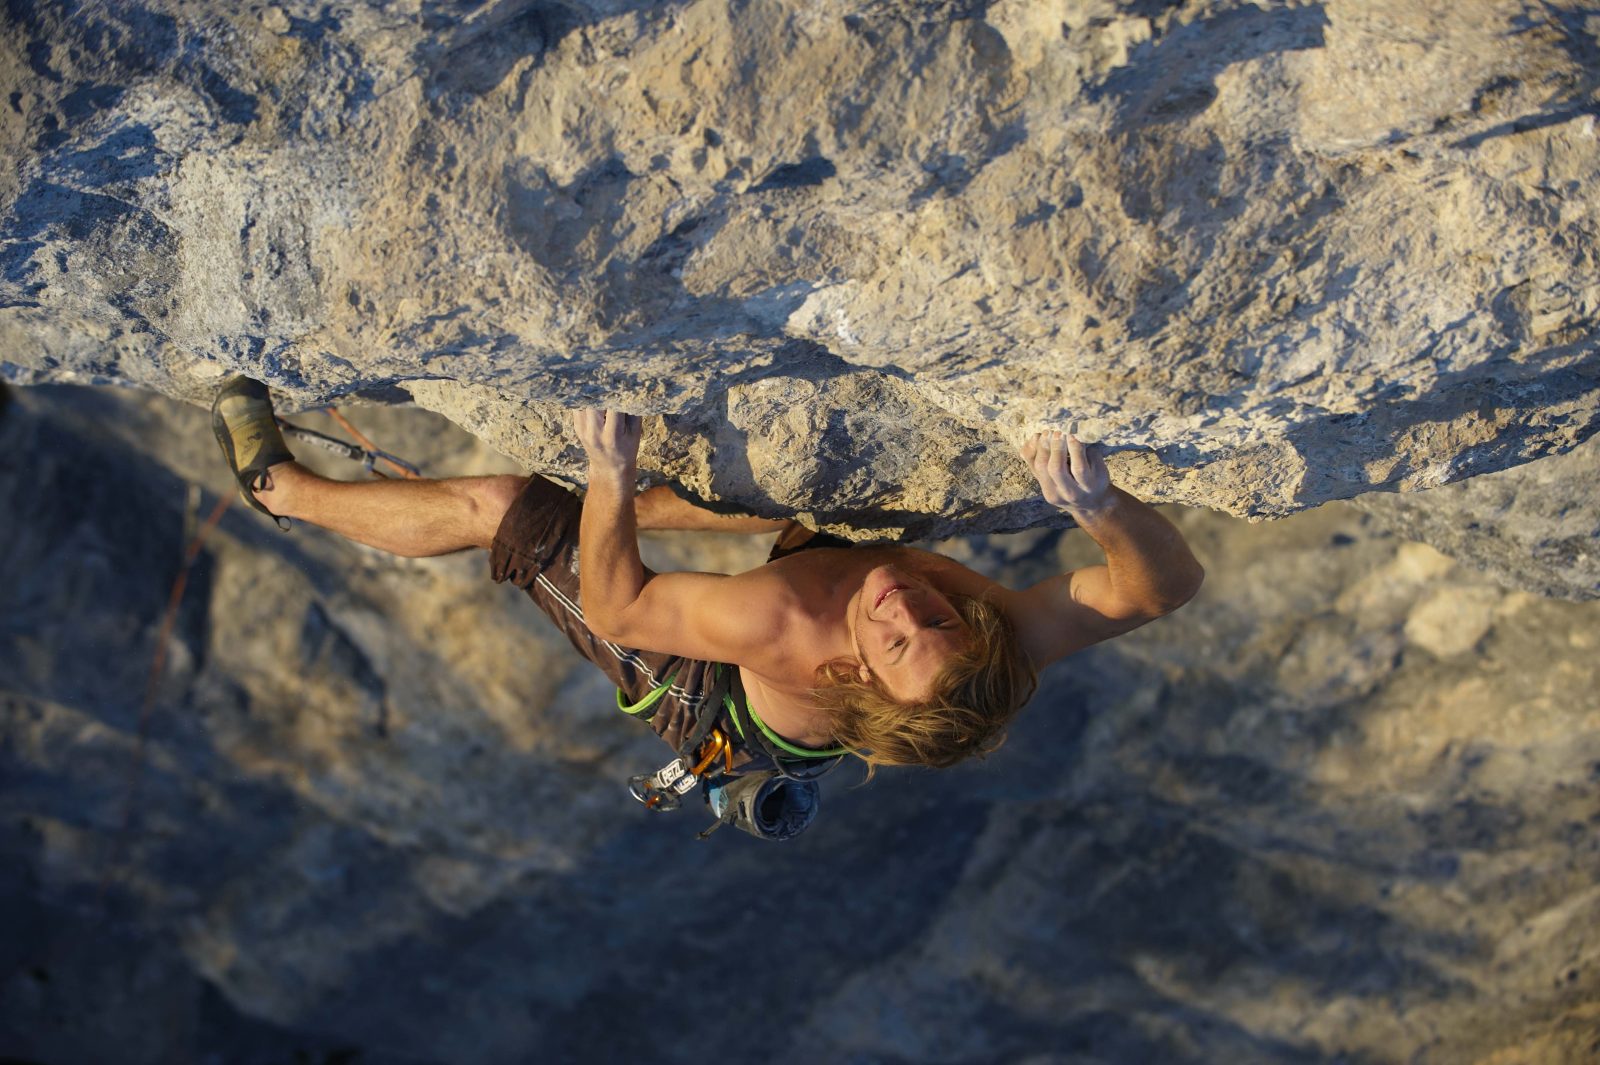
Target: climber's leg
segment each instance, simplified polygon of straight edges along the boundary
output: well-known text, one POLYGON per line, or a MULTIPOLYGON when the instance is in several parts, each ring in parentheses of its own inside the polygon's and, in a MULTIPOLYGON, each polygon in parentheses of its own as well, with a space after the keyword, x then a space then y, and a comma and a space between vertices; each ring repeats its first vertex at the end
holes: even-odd
MULTIPOLYGON (((276 422, 269 390, 260 382, 239 375, 223 383, 213 407, 213 429, 245 500, 270 518, 303 520, 364 544, 406 557, 439 555, 475 547, 490 548, 508 511, 529 484, 529 478, 509 475, 434 480, 418 479, 345 482, 326 479, 296 462, 276 422)), ((662 486, 640 493, 637 525, 642 529, 696 529, 735 532, 765 532, 782 528, 782 522, 737 515, 719 515, 695 506, 662 486)))
POLYGON ((756 533, 775 532, 785 528, 786 522, 744 515, 720 514, 702 508, 680 497, 669 487, 662 485, 647 489, 636 496, 637 527, 641 530, 688 530, 739 533, 756 533))
POLYGON ((465 549, 490 547, 504 515, 529 478, 507 475, 442 479, 399 479, 340 482, 321 477, 294 461, 270 467, 266 485, 253 495, 274 514, 300 520, 331 530, 349 539, 407 558, 440 555, 465 549))
POLYGON ((501 519, 527 482, 527 477, 500 476, 430 480, 333 481, 316 474, 296 462, 278 426, 268 388, 262 383, 241 375, 223 382, 212 408, 213 430, 244 500, 287 528, 286 518, 297 519, 329 529, 352 540, 403 556, 422 557, 491 545, 501 519))
MULTIPOLYGON (((490 548, 503 516, 529 479, 517 475, 424 480, 335 481, 324 478, 291 461, 269 469, 268 487, 253 494, 271 513, 317 525, 354 540, 404 557, 434 556, 473 547, 490 548)), ((662 485, 642 492, 637 498, 638 528, 645 530, 679 529, 739 533, 778 532, 786 523, 747 516, 717 514, 692 505, 662 485)))

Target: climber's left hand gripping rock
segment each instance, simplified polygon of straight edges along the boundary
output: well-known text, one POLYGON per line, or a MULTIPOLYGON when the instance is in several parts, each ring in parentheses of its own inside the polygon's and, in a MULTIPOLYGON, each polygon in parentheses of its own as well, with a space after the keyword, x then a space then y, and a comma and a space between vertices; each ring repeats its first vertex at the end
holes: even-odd
POLYGON ((1107 508, 1115 502, 1108 471, 1098 448, 1085 444, 1074 435, 1056 431, 1035 434, 1022 445, 1021 454, 1039 483, 1045 499, 1053 505, 1074 514, 1088 514, 1107 508))

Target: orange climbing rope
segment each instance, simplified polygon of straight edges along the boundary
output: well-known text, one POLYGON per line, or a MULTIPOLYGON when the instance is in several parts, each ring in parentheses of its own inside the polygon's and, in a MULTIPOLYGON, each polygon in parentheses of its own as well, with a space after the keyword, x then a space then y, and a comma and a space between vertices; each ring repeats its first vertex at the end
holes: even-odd
MULTIPOLYGON (((369 455, 384 462, 398 472, 403 479, 420 479, 420 472, 414 467, 399 460, 381 449, 363 434, 331 405, 324 409, 344 430, 350 434, 369 455)), ((378 476, 387 476, 374 469, 369 461, 368 470, 378 476)))
MULTIPOLYGON (((133 759, 130 766, 122 812, 99 888, 100 897, 103 902, 124 852, 138 807, 150 725, 167 658, 167 653, 190 572, 198 558, 208 534, 216 528, 232 503, 233 495, 224 495, 189 539, 167 600, 138 717, 133 759)), ((359 448, 348 445, 339 450, 350 458, 362 461, 369 472, 378 477, 387 476, 374 468, 374 460, 381 460, 408 480, 422 477, 417 468, 382 450, 330 405, 325 409, 359 444, 359 448)), ((190 502, 185 514, 185 536, 193 527, 193 519, 198 509, 198 488, 191 486, 190 502)), ((325 442, 343 443, 321 434, 309 433, 325 442)))
POLYGON ((112 852, 100 884, 100 895, 103 901, 122 852, 138 803, 149 730, 157 693, 165 668, 167 651, 190 572, 201 551, 205 538, 218 524, 232 502, 232 495, 223 495, 205 521, 194 534, 183 553, 181 564, 170 591, 154 652, 138 717, 134 755, 129 771, 126 794, 112 852))

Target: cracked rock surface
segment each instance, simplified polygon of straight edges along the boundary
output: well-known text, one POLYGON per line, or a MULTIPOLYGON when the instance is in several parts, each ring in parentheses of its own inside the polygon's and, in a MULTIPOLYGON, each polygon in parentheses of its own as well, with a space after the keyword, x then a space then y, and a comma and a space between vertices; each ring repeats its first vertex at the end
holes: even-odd
POLYGON ((203 403, 226 373, 252 372, 301 408, 339 397, 417 401, 534 469, 577 472, 562 409, 595 404, 659 415, 644 464, 702 499, 865 536, 932 536, 1051 522, 1010 453, 1029 429, 1069 423, 1111 448, 1114 474, 1140 496, 1268 517, 1375 490, 1428 488, 1572 449, 1600 427, 1597 374, 1597 19, 1585 5, 1554 0, 1330 0, 1308 3, 1115 0, 728 0, 236 5, 168 0, 106 4, 38 1, 0 13, 0 142, 11 162, 0 174, 0 371, 13 382, 120 382, 203 403))
POLYGON ((1501 583, 1543 595, 1571 599, 1600 599, 1600 441, 1592 439, 1572 452, 1420 493, 1362 496, 1357 504, 1402 536, 1427 542, 1448 554, 1484 570, 1501 583))

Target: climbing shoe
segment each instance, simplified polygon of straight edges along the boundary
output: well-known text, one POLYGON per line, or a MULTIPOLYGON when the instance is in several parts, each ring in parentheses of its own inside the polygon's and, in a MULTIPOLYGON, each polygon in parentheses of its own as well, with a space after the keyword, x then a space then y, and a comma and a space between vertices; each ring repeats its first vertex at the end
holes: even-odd
POLYGON ((231 469, 239 484, 241 495, 247 503, 276 522, 283 529, 288 529, 288 519, 272 514, 252 493, 266 483, 269 466, 294 460, 278 427, 267 386, 241 375, 233 377, 223 384, 213 405, 212 414, 213 429, 231 469))

